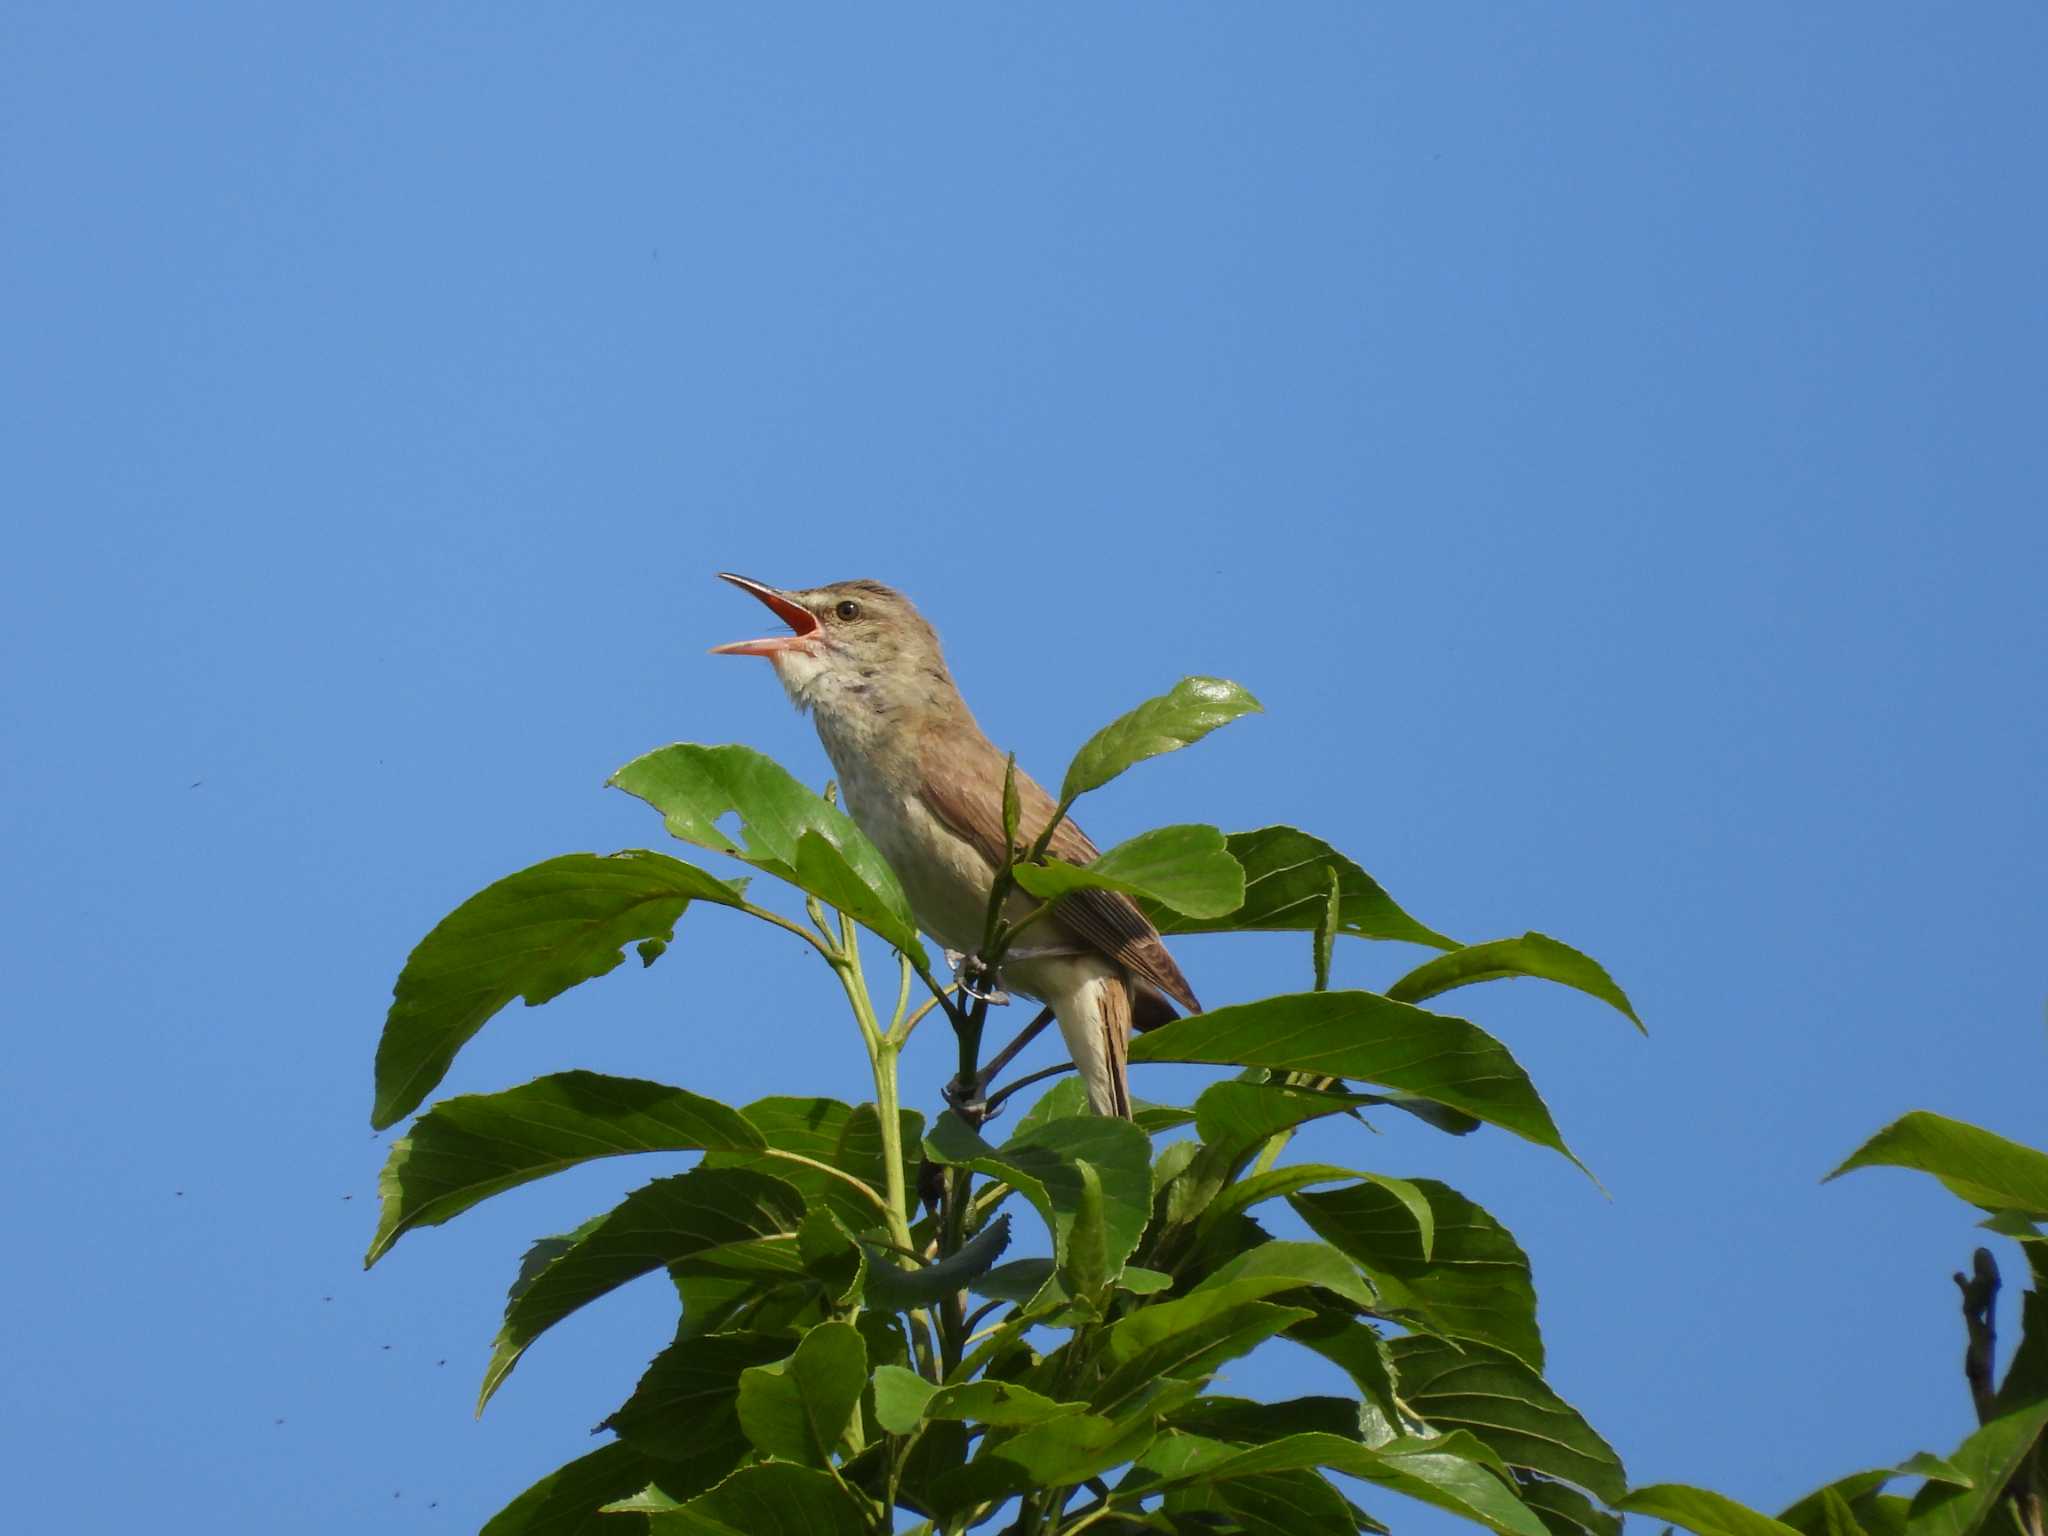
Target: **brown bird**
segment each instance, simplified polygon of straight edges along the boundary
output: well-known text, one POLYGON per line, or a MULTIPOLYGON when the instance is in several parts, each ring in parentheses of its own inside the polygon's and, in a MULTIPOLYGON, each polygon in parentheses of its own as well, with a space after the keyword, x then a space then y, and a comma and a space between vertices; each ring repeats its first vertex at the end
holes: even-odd
MULTIPOLYGON (((713 653, 767 656, 796 707, 810 712, 836 772, 846 809, 897 872, 920 926, 948 949, 970 955, 979 947, 997 863, 1006 858, 1001 801, 1007 760, 981 730, 958 691, 932 628, 904 596, 874 580, 851 580, 804 590, 782 590, 726 572, 720 577, 753 594, 790 627, 791 634, 718 646, 713 653)), ((1153 926, 1129 897, 1087 890, 1064 897, 1048 918, 1026 930, 1003 964, 1004 983, 1051 1006, 1096 1113, 1130 1117, 1126 1051, 1131 1027, 1149 1028, 1174 1017, 1172 1002, 1197 1013, 1201 1005, 1153 926)), ((1020 840, 1032 844, 1053 815, 1057 802, 1019 770, 1020 840)), ((1048 853, 1074 865, 1091 862, 1099 851, 1077 825, 1065 820, 1053 833, 1048 853)), ((1020 891, 1011 897, 1005 915, 1015 921, 1038 904, 1020 891)))

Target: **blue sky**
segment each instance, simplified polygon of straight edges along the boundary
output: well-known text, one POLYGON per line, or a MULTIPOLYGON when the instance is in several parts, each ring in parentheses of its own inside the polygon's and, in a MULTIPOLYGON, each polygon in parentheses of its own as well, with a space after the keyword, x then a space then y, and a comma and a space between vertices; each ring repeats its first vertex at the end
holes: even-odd
MULTIPOLYGON (((2042 70, 2048 20, 2032 5, 1407 6, 27 6, 0 8, 0 434, 10 558, 0 565, 0 788, 10 853, 0 892, 9 1040, 10 1388, 0 1403, 23 1529, 470 1530, 540 1471, 580 1453, 667 1330, 659 1286, 621 1292, 542 1340, 479 1425, 469 1416, 499 1297, 526 1239, 571 1224, 648 1175, 613 1163, 500 1199, 360 1272, 384 1143, 369 1134, 370 1061, 392 978, 412 942, 471 890, 549 853, 661 843, 644 808, 599 785, 626 758, 669 739, 751 742, 819 781, 824 755, 761 665, 703 654, 760 626, 719 568, 793 585, 871 574, 921 602, 986 728, 1044 779, 1102 721, 1191 671, 1241 680, 1269 712, 1105 789, 1084 817, 1102 843, 1169 821, 1302 825, 1346 849, 1425 922, 1469 940, 1541 928, 1595 953, 1636 998, 1650 1039, 1581 997, 1524 984, 1459 994, 1523 1059, 1611 1201, 1562 1160, 1495 1136, 1323 1127, 1304 1153, 1460 1185, 1514 1230, 1534 1260, 1554 1383, 1616 1443, 1636 1481, 1690 1480, 1772 1508, 1831 1476, 1956 1442, 1969 1423, 1950 1273, 1977 1239, 1963 1210, 1903 1173, 1816 1181, 1881 1122, 1920 1105, 2042 1142, 2048 651, 2042 70)), ((824 975, 736 918, 692 911, 669 958, 488 1027, 446 1085, 484 1090, 571 1065, 661 1077, 738 1102, 775 1090, 861 1095, 864 1066, 824 975)), ((1303 985, 1305 943, 1203 938, 1176 947, 1212 1003, 1303 985)), ((1237 1386, 1277 1394, 1323 1385, 1305 1356, 1247 1368, 1237 1386)), ((1414 957, 1352 944, 1339 984, 1381 985, 1414 957)), ((908 1067, 911 1100, 935 1106, 945 1043, 929 1033, 908 1067)))

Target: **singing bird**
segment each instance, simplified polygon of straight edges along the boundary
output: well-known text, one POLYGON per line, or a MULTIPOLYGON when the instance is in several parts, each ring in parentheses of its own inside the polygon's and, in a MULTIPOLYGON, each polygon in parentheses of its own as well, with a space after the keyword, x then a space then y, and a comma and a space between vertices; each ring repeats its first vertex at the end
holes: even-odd
MULTIPOLYGON (((970 955, 980 946, 996 862, 1005 858, 1002 800, 1007 760, 980 729, 949 672, 935 630, 900 593, 874 580, 844 581, 805 590, 782 590, 726 572, 721 578, 753 594, 790 628, 790 634, 717 646, 713 654, 766 656, 797 708, 809 711, 835 769, 846 809, 895 870, 921 928, 949 949, 970 955)), ((1002 967, 1005 986, 1050 1004, 1095 1113, 1129 1117, 1128 1032, 1171 1020, 1174 1004, 1199 1013, 1199 1002, 1151 923, 1128 897, 1107 891, 1083 891, 1064 897, 1049 916, 1026 931, 1002 967)), ((1052 797, 1019 770, 1020 841, 1033 843, 1057 808, 1052 797)), ((1075 865, 1093 861, 1099 850, 1070 819, 1056 827, 1047 851, 1075 865)), ((1012 896, 1005 915, 1016 920, 1037 905, 1020 891, 1012 896)))

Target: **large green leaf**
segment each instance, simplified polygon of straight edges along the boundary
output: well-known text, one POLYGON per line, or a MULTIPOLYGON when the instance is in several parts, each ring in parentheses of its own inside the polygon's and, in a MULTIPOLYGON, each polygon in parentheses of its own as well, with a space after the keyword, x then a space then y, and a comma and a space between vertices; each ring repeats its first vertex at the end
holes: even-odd
POLYGON ((956 1420, 1000 1427, 1018 1427, 1085 1412, 1085 1404, 1055 1401, 1020 1385, 998 1380, 978 1380, 940 1388, 907 1369, 883 1366, 874 1377, 877 1422, 891 1434, 907 1434, 926 1421, 956 1420))
POLYGON ((1535 1512, 1553 1536, 1623 1536, 1622 1518, 1599 1507, 1576 1488, 1539 1478, 1522 1481, 1518 1490, 1523 1502, 1535 1512))
POLYGON ((1212 1484, 1288 1469, 1320 1467, 1361 1478, 1486 1525, 1506 1536, 1546 1536, 1545 1528, 1488 1467, 1489 1451, 1462 1431, 1428 1439, 1400 1439, 1371 1449, 1341 1436, 1311 1432, 1290 1436, 1241 1451, 1223 1461, 1204 1466, 1196 1475, 1212 1484))
POLYGON ((1829 1180, 1862 1167, 1895 1166, 1931 1173, 1958 1197, 1987 1210, 2020 1212, 2030 1217, 2048 1217, 2048 1154, 1970 1124, 1925 1111, 1914 1111, 1883 1128, 1829 1175, 1829 1180))
POLYGON ((413 951, 400 974, 376 1054, 373 1126, 382 1130, 416 1108, 440 1081, 462 1046, 495 1014, 519 996, 533 1007, 620 965, 625 947, 639 940, 672 938, 676 920, 693 898, 736 907, 741 899, 734 887, 685 862, 644 850, 627 850, 607 856, 581 852, 553 858, 497 881, 464 902, 434 927, 413 951))
MULTIPOLYGON (((880 1209, 865 1191, 886 1189, 879 1118, 873 1104, 854 1106, 824 1097, 773 1096, 745 1106, 739 1113, 775 1152, 807 1159, 824 1167, 808 1167, 785 1159, 771 1162, 775 1175, 799 1189, 812 1204, 828 1206, 852 1232, 874 1226, 880 1209), (859 1185, 834 1175, 828 1168, 849 1176, 859 1185)), ((901 1145, 913 1159, 923 1130, 923 1116, 913 1109, 900 1111, 901 1145)), ((749 1153, 706 1153, 706 1167, 757 1166, 761 1159, 749 1153)), ((915 1168, 906 1160, 906 1181, 914 1179, 915 1168)))
POLYGON ((1376 1185, 1392 1196, 1414 1223, 1417 1251, 1427 1261, 1434 1241, 1434 1212, 1428 1200, 1411 1181, 1324 1164, 1291 1164, 1249 1176, 1229 1185, 1213 1202, 1201 1220, 1204 1232, 1214 1230, 1232 1217, 1267 1200, 1288 1196, 1315 1185, 1348 1180, 1361 1180, 1376 1185))
POLYGON ((1109 1330, 1109 1357, 1113 1367, 1091 1395, 1090 1406, 1097 1412, 1113 1416, 1161 1378, 1195 1381, 1214 1372, 1221 1364, 1249 1352, 1265 1339, 1314 1315, 1308 1308, 1240 1300, 1218 1293, 1140 1308, 1109 1330))
POLYGON ((1245 872, 1245 899, 1239 908, 1224 917, 1204 919, 1187 916, 1154 904, 1140 903, 1163 934, 1256 930, 1315 932, 1326 923, 1331 874, 1338 880, 1338 931, 1356 937, 1410 942, 1453 951, 1459 945, 1410 917, 1366 871, 1318 838, 1293 827, 1273 826, 1227 836, 1226 847, 1245 872))
POLYGON ((1243 901, 1244 871, 1226 850, 1225 836, 1213 826, 1177 825, 1146 832, 1114 847, 1084 867, 1057 861, 1041 864, 1018 864, 1013 871, 1017 885, 1042 900, 1053 900, 1079 890, 1100 889, 1142 898, 1197 917, 1217 917, 1234 910, 1243 901))
POLYGON ((1611 1005, 1646 1033, 1626 994, 1596 961, 1564 943, 1534 931, 1521 936, 1471 945, 1431 959, 1386 988, 1386 996, 1415 1004, 1462 986, 1504 978, 1527 977, 1547 980, 1580 990, 1611 1005))
POLYGON ((1138 1036, 1129 1048, 1132 1063, 1166 1061, 1256 1066, 1362 1080, 1409 1092, 1473 1115, 1576 1160, 1523 1069, 1500 1042, 1465 1020, 1439 1015, 1368 991, 1283 994, 1182 1018, 1138 1036))
POLYGON ((753 1449, 741 1427, 736 1406, 742 1371, 779 1360, 789 1352, 789 1339, 773 1334, 743 1331, 678 1339, 652 1361, 627 1401, 598 1427, 612 1429, 624 1444, 661 1462, 661 1489, 671 1498, 681 1501, 708 1489, 729 1474, 753 1449))
POLYGON ((869 1375, 866 1349, 859 1331, 847 1322, 829 1321, 809 1330, 786 1360, 745 1369, 738 1380, 737 1415, 748 1439, 767 1456, 821 1467, 827 1465, 847 1435, 869 1375))
POLYGON ((1022 1128, 999 1149, 991 1146, 950 1112, 941 1116, 923 1145, 934 1161, 955 1166, 966 1166, 1013 1187, 1033 1204, 1054 1234, 1058 1260, 1065 1263, 1072 1231, 1083 1200, 1083 1181, 1076 1162, 1086 1159, 1100 1179, 1106 1264, 1111 1275, 1119 1271, 1134 1249, 1149 1218, 1151 1198, 1150 1142, 1131 1122, 1101 1116, 1055 1119, 1022 1128))
POLYGON ((1274 1239, 1254 1245, 1217 1267, 1190 1292, 1188 1298, 1226 1294, 1238 1299, 1251 1299, 1303 1288, 1318 1288, 1361 1308, 1372 1308, 1379 1299, 1352 1262, 1334 1247, 1323 1243, 1274 1239))
POLYGON ((1206 1086, 1194 1104, 1196 1129, 1203 1143, 1236 1147, 1252 1147, 1275 1134, 1314 1119, 1380 1103, 1378 1096, 1341 1093, 1279 1081, 1263 1082, 1229 1079, 1206 1086))
POLYGON ((923 964, 925 957, 910 908, 895 872, 853 821, 765 756, 748 747, 675 744, 639 757, 618 770, 609 782, 661 811, 668 831, 681 840, 731 856, 798 886, 851 916, 923 964), (741 822, 737 841, 720 828, 717 822, 734 812, 741 822))
POLYGON ((1258 702, 1244 688, 1225 680, 1196 676, 1183 679, 1166 694, 1148 700, 1095 733, 1074 756, 1063 780, 1061 800, 1067 802, 1110 781, 1138 762, 1182 748, 1241 716, 1262 710, 1258 702))
POLYGON ((1293 1434, 1311 1432, 1329 1433, 1356 1439, 1360 1434, 1359 1404, 1353 1399, 1328 1396, 1307 1396, 1274 1402, 1266 1402, 1209 1394, 1168 1416, 1170 1428, 1242 1445, 1263 1443, 1293 1434))
POLYGON ((1794 1529, 1719 1493, 1679 1484, 1658 1484, 1635 1489, 1613 1503, 1616 1509, 1668 1522, 1704 1536, 1798 1536, 1794 1529))
POLYGON ((601 1514, 606 1505, 641 1490, 650 1480, 655 1465, 630 1446, 613 1442, 556 1469, 524 1491, 484 1526, 479 1536, 613 1536, 645 1529, 644 1523, 629 1517, 601 1514))
POLYGON ((1609 1445, 1533 1371, 1509 1354, 1471 1339, 1455 1343, 1425 1335, 1411 1335, 1389 1343, 1404 1402, 1433 1427, 1444 1430, 1464 1428, 1499 1453, 1510 1465, 1578 1484, 1608 1503, 1621 1497, 1628 1487, 1621 1461, 1609 1445))
POLYGON ((1025 1427, 1007 1438, 987 1437, 971 1461, 937 1478, 934 1493, 946 1509, 957 1510, 1035 1489, 1074 1485, 1140 1456, 1157 1432, 1150 1415, 1141 1415, 1126 1423, 1090 1412, 1059 1417, 1025 1427))
POLYGON ((1992 1419, 1970 1435, 1947 1460, 1954 1471, 1971 1480, 1969 1486, 1930 1479, 1911 1500, 1906 1536, 1966 1536, 1984 1525, 2015 1474, 2048 1425, 2048 1400, 1992 1419))
POLYGON ((380 1180, 381 1218, 364 1264, 372 1265, 406 1230, 445 1222, 489 1196, 594 1158, 650 1151, 723 1150, 758 1153, 767 1143, 735 1109, 666 1084, 577 1071, 547 1076, 506 1092, 450 1098, 435 1106, 392 1146, 380 1180))
POLYGON ((479 1412, 532 1341, 564 1316, 632 1279, 681 1260, 773 1237, 786 1237, 792 1247, 806 1211, 802 1194, 785 1182, 750 1170, 701 1167, 645 1185, 585 1229, 514 1291, 494 1346, 479 1399, 479 1412))
POLYGON ((1334 1191, 1293 1195, 1289 1202, 1318 1234, 1359 1264, 1380 1294, 1382 1308, 1417 1330, 1497 1346, 1539 1372, 1544 1362, 1528 1260, 1509 1232, 1473 1202, 1437 1180, 1408 1181, 1427 1198, 1434 1216, 1434 1244, 1425 1256, 1412 1215, 1389 1190, 1366 1182, 1334 1191))
POLYGON ((1349 1311, 1329 1306, 1316 1306, 1313 1316, 1290 1327, 1283 1337, 1338 1365, 1351 1379, 1361 1397, 1391 1423, 1401 1422, 1388 1342, 1374 1327, 1351 1316, 1349 1311))
POLYGON ((651 1516, 647 1529, 656 1536, 868 1536, 874 1528, 865 1505, 830 1473, 789 1463, 769 1462, 740 1469, 713 1489, 676 1509, 651 1516))
POLYGON ((1169 1490, 1163 1509, 1168 1516, 1189 1516, 1189 1524, 1172 1526, 1176 1532, 1205 1533, 1222 1530, 1246 1536, 1354 1536, 1359 1528, 1348 1501, 1317 1473, 1306 1468, 1244 1476, 1220 1483, 1187 1483, 1169 1490), (1220 1527, 1212 1522, 1220 1517, 1230 1522, 1220 1527))

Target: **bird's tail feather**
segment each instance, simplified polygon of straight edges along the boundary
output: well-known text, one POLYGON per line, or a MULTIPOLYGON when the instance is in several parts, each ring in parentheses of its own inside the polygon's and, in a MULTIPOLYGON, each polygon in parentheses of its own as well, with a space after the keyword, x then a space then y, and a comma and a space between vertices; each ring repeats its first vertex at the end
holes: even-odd
POLYGON ((1132 1118, 1127 1071, 1129 1033, 1132 1027, 1133 1001, 1127 982, 1117 975, 1092 978, 1073 993, 1069 1007, 1056 1010, 1065 1040, 1085 1084, 1091 1110, 1100 1115, 1132 1118))

